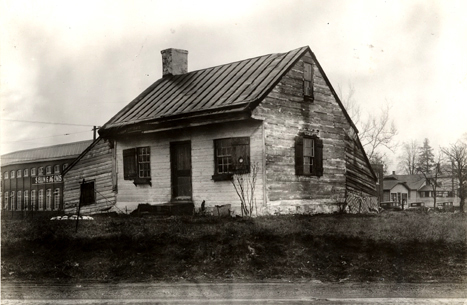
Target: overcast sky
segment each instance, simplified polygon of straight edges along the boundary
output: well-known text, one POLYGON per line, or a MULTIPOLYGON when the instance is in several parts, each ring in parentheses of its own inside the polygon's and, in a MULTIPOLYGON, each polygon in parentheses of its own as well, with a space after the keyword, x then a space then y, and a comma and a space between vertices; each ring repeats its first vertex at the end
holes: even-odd
POLYGON ((359 103, 364 114, 377 112, 386 102, 392 105, 391 114, 399 131, 398 142, 428 138, 434 149, 454 142, 467 132, 467 17, 467 1, 376 1, 293 1, 289 0, 241 1, 73 1, 34 1, 0 0, 1 39, 0 50, 1 153, 92 138, 91 126, 103 124, 153 82, 161 77, 161 50, 172 47, 188 50, 189 71, 272 53, 281 53, 306 45, 310 46, 336 90, 340 87, 345 95, 351 85, 355 90, 354 99, 359 103), (48 122, 56 124, 42 124, 33 122, 48 122))

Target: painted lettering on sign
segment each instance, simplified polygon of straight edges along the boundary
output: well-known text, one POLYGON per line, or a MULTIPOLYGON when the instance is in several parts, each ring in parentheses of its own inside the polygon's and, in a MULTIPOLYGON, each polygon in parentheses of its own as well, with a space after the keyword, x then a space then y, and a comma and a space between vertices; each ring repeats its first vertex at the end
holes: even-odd
POLYGON ((36 184, 53 183, 57 183, 62 182, 62 175, 53 175, 49 176, 41 176, 35 177, 34 182, 32 183, 36 184))

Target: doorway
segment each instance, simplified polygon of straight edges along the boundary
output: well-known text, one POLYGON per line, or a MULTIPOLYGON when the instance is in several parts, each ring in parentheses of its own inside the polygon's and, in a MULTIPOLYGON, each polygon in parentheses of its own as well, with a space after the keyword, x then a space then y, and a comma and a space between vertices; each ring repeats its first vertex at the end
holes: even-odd
POLYGON ((183 142, 172 142, 170 145, 171 176, 172 194, 172 201, 192 201, 192 187, 191 166, 192 168, 191 159, 191 141, 185 141, 183 142))

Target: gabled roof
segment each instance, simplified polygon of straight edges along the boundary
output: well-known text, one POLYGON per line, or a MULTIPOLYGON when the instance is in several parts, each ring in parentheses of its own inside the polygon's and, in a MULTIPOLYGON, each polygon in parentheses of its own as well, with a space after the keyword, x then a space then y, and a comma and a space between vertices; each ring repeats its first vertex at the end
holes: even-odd
POLYGON ((176 118, 183 118, 215 113, 228 116, 234 113, 243 112, 253 109, 274 87, 280 80, 306 52, 310 53, 324 77, 350 124, 358 132, 332 87, 324 72, 309 47, 305 46, 285 53, 266 55, 178 75, 166 76, 158 80, 109 120, 104 126, 99 129, 99 134, 104 136, 112 130, 118 130, 123 127, 133 126, 142 123, 151 123, 172 120, 176 118))
POLYGON ((87 140, 85 141, 75 142, 44 147, 35 148, 26 150, 18 151, 2 155, 1 158, 1 166, 16 164, 38 162, 43 161, 77 157, 82 151, 92 143, 92 140, 87 140))
POLYGON ((383 180, 383 190, 390 190, 396 186, 396 185, 400 184, 407 188, 409 191, 409 187, 405 182, 394 180, 383 180))
POLYGON ((395 179, 402 182, 405 182, 410 189, 411 190, 418 190, 425 184, 426 180, 424 176, 422 175, 415 174, 413 175, 391 175, 387 176, 384 178, 385 180, 390 179, 395 179))

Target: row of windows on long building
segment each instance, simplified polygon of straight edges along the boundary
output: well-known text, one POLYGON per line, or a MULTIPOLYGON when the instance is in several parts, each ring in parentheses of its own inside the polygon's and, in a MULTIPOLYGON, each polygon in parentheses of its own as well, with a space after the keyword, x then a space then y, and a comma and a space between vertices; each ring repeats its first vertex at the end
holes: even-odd
POLYGON ((44 199, 44 189, 37 190, 31 190, 5 192, 4 197, 4 203, 10 203, 10 207, 5 206, 4 208, 7 209, 20 211, 25 210, 37 211, 50 210, 58 210, 60 206, 60 188, 55 188, 52 194, 52 189, 45 189, 45 202, 44 199))
MULTIPOLYGON (((13 170, 9 172, 8 171, 4 172, 4 179, 12 179, 24 177, 35 176, 39 176, 55 174, 59 174, 61 173, 60 169, 60 165, 54 165, 53 170, 52 172, 52 166, 48 166, 44 167, 32 168, 30 170, 27 168, 23 170, 19 169, 20 170, 13 170)), ((63 167, 63 171, 68 165, 68 164, 64 164, 63 167)))

